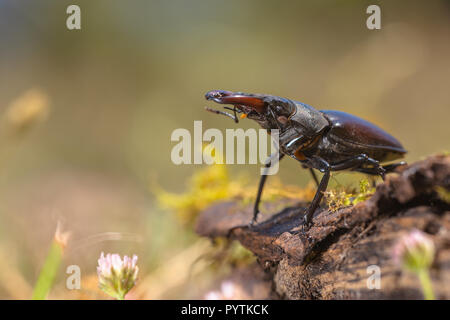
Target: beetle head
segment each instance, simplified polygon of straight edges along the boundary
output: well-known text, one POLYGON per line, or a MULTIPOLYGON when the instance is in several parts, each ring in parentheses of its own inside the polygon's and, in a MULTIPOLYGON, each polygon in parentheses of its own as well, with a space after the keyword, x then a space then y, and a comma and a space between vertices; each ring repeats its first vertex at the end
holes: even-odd
POLYGON ((280 128, 287 124, 289 117, 295 112, 295 103, 291 100, 276 96, 257 94, 250 94, 239 92, 235 92, 220 90, 214 90, 206 93, 205 98, 208 100, 212 100, 218 103, 232 105, 235 107, 234 111, 244 114, 240 117, 248 117, 248 118, 256 121, 265 128, 270 129, 280 128))

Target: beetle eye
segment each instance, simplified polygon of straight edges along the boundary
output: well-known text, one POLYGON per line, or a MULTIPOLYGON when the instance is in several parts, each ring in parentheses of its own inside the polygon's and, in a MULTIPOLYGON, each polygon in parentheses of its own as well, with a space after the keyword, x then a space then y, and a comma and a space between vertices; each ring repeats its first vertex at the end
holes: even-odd
POLYGON ((284 116, 279 116, 278 118, 277 116, 277 121, 283 124, 286 124, 288 122, 288 118, 284 116))

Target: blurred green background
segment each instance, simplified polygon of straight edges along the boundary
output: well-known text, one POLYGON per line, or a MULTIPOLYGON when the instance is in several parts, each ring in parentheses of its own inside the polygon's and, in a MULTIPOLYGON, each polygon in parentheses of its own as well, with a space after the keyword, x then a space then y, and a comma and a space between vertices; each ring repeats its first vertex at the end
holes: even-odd
MULTIPOLYGON (((260 1, 202 1, 198 0, 142 1, 14 1, 0 0, 0 110, 3 117, 0 158, 0 298, 27 298, 38 274, 59 219, 72 234, 72 244, 63 265, 76 264, 82 266, 83 276, 95 275, 96 260, 101 252, 138 253, 142 277, 152 275, 143 298, 196 298, 215 276, 214 272, 190 282, 182 279, 174 284, 166 284, 171 275, 164 275, 164 266, 171 257, 186 261, 183 255, 200 255, 203 249, 191 231, 178 223, 172 214, 157 207, 150 189, 152 181, 173 192, 183 192, 187 180, 200 166, 175 166, 170 159, 172 130, 179 128, 193 129, 193 120, 203 120, 203 127, 237 128, 230 119, 205 112, 204 92, 215 89, 274 94, 305 102, 319 109, 336 109, 356 114, 374 122, 398 138, 409 152, 406 160, 414 161, 430 154, 450 149, 448 120, 450 115, 450 1, 260 1), (14 104, 24 96, 42 106, 29 121, 40 120, 31 130, 14 130, 14 116, 7 116, 14 104), (71 3, 81 6, 82 30, 66 29, 66 9, 71 3), (369 4, 381 5, 382 30, 367 30, 366 9, 369 4), (117 240, 107 232, 119 232, 122 236, 117 240)), ((279 174, 284 183, 305 185, 310 177, 294 161, 283 162, 279 174)), ((64 289, 65 274, 62 270, 51 298, 78 297, 64 289)), ((236 166, 230 168, 233 173, 244 171, 257 180, 260 166, 236 166)), ((252 121, 240 121, 242 128, 257 127, 252 121)), ((337 179, 352 179, 352 174, 338 174, 337 179)), ((87 294, 83 298, 99 297, 87 294)))

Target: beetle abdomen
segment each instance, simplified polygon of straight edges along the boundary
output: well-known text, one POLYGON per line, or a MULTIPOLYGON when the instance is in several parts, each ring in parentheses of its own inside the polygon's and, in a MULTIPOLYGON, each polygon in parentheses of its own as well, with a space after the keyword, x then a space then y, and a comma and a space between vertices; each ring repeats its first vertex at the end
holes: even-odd
POLYGON ((372 150, 372 154, 378 161, 387 161, 401 158, 406 152, 406 151, 398 140, 377 126, 365 120, 350 114, 344 112, 331 110, 320 110, 330 122, 331 126, 328 136, 333 140, 337 140, 341 143, 347 144, 351 147, 361 148, 363 154, 364 149, 372 150))

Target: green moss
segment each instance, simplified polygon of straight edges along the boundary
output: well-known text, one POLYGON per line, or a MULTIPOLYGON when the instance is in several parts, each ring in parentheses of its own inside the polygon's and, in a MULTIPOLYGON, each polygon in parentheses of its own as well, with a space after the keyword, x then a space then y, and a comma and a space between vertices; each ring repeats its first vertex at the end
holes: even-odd
POLYGON ((448 203, 450 203, 450 191, 442 187, 436 187, 436 191, 441 199, 444 201, 448 203))
POLYGON ((324 194, 325 199, 330 210, 334 212, 341 208, 346 206, 355 205, 361 202, 365 201, 371 197, 375 191, 375 187, 370 187, 370 182, 366 179, 362 179, 359 183, 359 192, 345 190, 345 189, 338 190, 334 190, 326 191, 324 194))
MULTIPOLYGON (((249 183, 243 176, 231 177, 226 165, 220 164, 214 164, 202 168, 196 171, 189 180, 186 190, 182 193, 178 194, 169 192, 157 186, 153 187, 153 192, 156 197, 158 203, 161 208, 174 212, 178 219, 183 224, 192 224, 199 213, 216 201, 231 200, 244 207, 254 203, 257 190, 257 182, 249 183)), ((262 201, 267 202, 274 202, 281 199, 310 200, 314 195, 314 188, 310 185, 303 189, 298 187, 283 185, 279 179, 274 176, 264 190, 262 201)))

